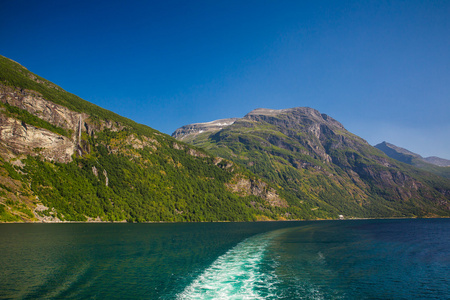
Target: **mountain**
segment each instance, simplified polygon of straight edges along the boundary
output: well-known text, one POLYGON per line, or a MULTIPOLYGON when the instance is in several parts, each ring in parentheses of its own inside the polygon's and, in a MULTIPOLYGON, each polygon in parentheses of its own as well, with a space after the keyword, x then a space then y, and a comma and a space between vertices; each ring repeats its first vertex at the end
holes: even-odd
POLYGON ((423 160, 423 158, 419 155, 403 148, 394 145, 386 142, 382 142, 382 143, 375 145, 376 148, 382 151, 387 155, 390 157, 402 162, 412 165, 413 160, 423 160))
POLYGON ((244 168, 228 160, 208 154, 204 150, 188 145, 162 133, 106 110, 65 91, 60 87, 34 74, 10 59, 0 56, 0 221, 127 221, 132 222, 155 221, 243 221, 273 219, 300 218, 300 214, 288 206, 286 201, 278 192, 279 188, 256 176, 244 168))
POLYGON ((430 156, 432 157, 428 157, 424 158, 424 160, 431 164, 432 164, 443 167, 450 167, 450 160, 445 159, 434 156, 430 156))
POLYGON ((424 158, 418 154, 412 152, 408 150, 394 145, 386 142, 381 143, 374 146, 383 152, 390 157, 402 162, 419 168, 438 175, 448 178, 450 178, 450 161, 448 160, 433 156, 431 157, 424 158))
POLYGON ((212 128, 207 125, 215 122, 183 126, 172 134, 176 138, 202 148, 213 154, 230 160, 247 168, 254 173, 277 185, 280 189, 280 194, 285 197, 289 205, 313 213, 315 217, 340 214, 351 217, 450 216, 450 180, 429 173, 399 162, 387 156, 361 138, 349 132, 336 120, 311 108, 299 107, 279 110, 256 109, 245 116, 223 125, 212 128))
POLYGON ((0 221, 123 221, 134 222, 159 221, 236 221, 337 218, 340 214, 351 217, 449 216, 450 180, 420 170, 392 159, 349 132, 336 120, 311 108, 299 108, 280 110, 256 109, 243 118, 234 118, 184 126, 174 133, 176 139, 88 102, 35 74, 13 61, 0 56, 0 221))

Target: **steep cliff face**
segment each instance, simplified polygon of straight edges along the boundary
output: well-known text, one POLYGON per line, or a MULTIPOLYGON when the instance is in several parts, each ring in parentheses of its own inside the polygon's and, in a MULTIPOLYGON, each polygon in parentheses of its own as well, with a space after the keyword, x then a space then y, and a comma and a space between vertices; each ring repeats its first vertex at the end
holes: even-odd
POLYGON ((43 98, 38 92, 11 87, 0 84, 0 100, 4 105, 0 110, 0 143, 2 143, 15 153, 35 156, 39 155, 49 160, 65 163, 72 161, 72 155, 77 154, 81 156, 83 152, 88 152, 88 148, 82 138, 82 134, 86 134, 90 136, 94 135, 96 131, 101 131, 107 129, 117 131, 124 128, 119 123, 108 120, 100 120, 93 122, 88 114, 75 112, 61 105, 56 104, 43 98), (34 117, 37 123, 44 121, 44 124, 54 125, 50 128, 33 126, 33 121, 26 120, 28 115, 34 117), (61 131, 51 129, 62 129, 61 131))
POLYGON ((300 107, 280 110, 257 109, 223 129, 190 138, 185 136, 185 140, 197 146, 202 147, 213 153, 247 166, 253 172, 283 187, 291 206, 310 207, 317 212, 331 212, 362 217, 371 216, 397 216, 450 215, 449 195, 450 181, 410 168, 391 159, 359 137, 347 131, 342 124, 334 119, 311 108, 300 107))
POLYGON ((38 92, 10 87, 4 85, 0 85, 0 101, 16 107, 25 110, 39 118, 53 124, 58 127, 74 131, 78 128, 80 119, 87 119, 87 114, 77 113, 61 105, 58 105, 50 101, 44 99, 38 92))
POLYGON ((45 129, 35 127, 17 119, 6 117, 0 113, 0 142, 4 144, 8 149, 17 154, 35 155, 41 155, 45 158, 53 161, 64 162, 68 162, 72 160, 72 156, 75 151, 75 144, 71 139, 57 134, 45 129))
MULTIPOLYGON (((283 199, 275 188, 230 161, 212 156, 204 151, 180 142, 155 130, 127 119, 87 102, 34 74, 18 64, 0 56, 0 221, 35 221, 48 222, 71 221, 215 221, 222 220, 247 221, 259 218, 272 219, 285 218, 284 212, 278 210, 283 199), (242 186, 237 190, 233 188, 237 177, 249 182, 251 186, 242 186)), ((220 124, 213 124, 208 127, 221 126, 220 124)))
POLYGON ((62 135, 45 128, 38 127, 24 121, 21 115, 24 111, 57 127, 67 129, 67 132, 75 132, 79 124, 77 121, 81 118, 81 114, 77 114, 60 105, 56 105, 42 98, 38 93, 24 90, 17 89, 0 84, 0 101, 4 104, 0 111, 0 142, 13 152, 17 154, 36 155, 41 155, 50 160, 61 162, 69 162, 76 149, 76 142, 74 133, 68 136, 62 135), (15 108, 12 112, 9 108, 15 108))

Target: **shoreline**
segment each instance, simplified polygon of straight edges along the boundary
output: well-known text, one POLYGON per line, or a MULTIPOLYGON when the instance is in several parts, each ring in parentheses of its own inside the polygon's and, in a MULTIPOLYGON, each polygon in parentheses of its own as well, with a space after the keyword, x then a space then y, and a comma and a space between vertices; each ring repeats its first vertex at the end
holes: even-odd
POLYGON ((170 224, 205 223, 260 223, 283 222, 299 222, 340 221, 370 220, 392 220, 415 219, 450 219, 450 216, 435 216, 431 217, 391 217, 369 218, 359 218, 337 219, 323 219, 301 220, 274 220, 252 221, 202 221, 194 222, 190 221, 182 222, 158 221, 138 222, 116 221, 36 221, 14 222, 0 222, 0 226, 2 224, 170 224))

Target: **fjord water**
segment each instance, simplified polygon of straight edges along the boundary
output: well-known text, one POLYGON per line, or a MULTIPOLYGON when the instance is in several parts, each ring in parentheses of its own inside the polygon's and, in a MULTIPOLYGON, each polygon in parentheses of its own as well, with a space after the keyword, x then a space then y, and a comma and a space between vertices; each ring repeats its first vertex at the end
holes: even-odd
POLYGON ((450 219, 415 219, 411 220, 369 220, 301 222, 154 224, 0 224, 0 299, 270 299, 450 299, 450 219))

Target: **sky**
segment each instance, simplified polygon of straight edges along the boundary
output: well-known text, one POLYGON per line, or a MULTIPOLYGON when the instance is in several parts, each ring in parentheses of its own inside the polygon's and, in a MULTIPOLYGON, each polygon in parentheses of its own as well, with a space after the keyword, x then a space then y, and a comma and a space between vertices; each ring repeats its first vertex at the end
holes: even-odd
POLYGON ((30 70, 88 101, 165 133, 170 134, 183 125, 225 118, 240 117, 257 108, 281 109, 295 107, 311 107, 338 120, 351 132, 360 136, 373 145, 386 141, 424 156, 438 156, 450 160, 450 1, 264 1, 229 0, 181 1, 113 1, 46 1, 0 0, 0 54, 18 62, 30 70))

